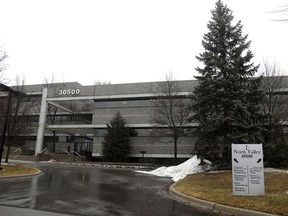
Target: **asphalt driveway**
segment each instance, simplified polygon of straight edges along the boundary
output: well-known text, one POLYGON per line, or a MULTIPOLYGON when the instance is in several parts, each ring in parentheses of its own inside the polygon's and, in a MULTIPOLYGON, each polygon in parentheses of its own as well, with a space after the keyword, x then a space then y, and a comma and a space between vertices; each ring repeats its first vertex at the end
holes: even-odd
MULTIPOLYGON (((52 212, 71 215, 110 216, 163 216, 167 215, 172 216, 191 216, 195 215, 208 216, 215 216, 220 214, 212 212, 208 212, 198 208, 192 207, 174 200, 162 190, 171 183, 171 179, 151 176, 127 170, 106 169, 91 167, 73 167, 69 166, 42 164, 38 163, 36 164, 28 164, 42 170, 42 174, 37 176, 5 179, 0 179, 0 205, 6 206, 21 207, 24 213, 25 209, 34 210, 38 210, 46 212, 52 212)), ((3 210, 0 214, 2 216, 3 210)))

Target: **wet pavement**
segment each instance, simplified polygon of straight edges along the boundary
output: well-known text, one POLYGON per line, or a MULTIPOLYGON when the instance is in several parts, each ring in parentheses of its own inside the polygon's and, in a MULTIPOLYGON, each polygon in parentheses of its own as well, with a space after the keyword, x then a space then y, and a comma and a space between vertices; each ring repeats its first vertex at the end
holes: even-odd
MULTIPOLYGON (((184 204, 174 200, 162 190, 171 183, 170 179, 157 177, 143 174, 128 170, 106 169, 91 167, 77 167, 43 164, 38 163, 36 164, 29 164, 29 166, 34 166, 40 169, 43 173, 39 176, 4 179, 0 179, 0 205, 7 206, 20 207, 24 209, 30 209, 71 215, 108 216, 163 216, 167 215, 172 216, 192 216, 196 215, 207 216, 215 216, 220 214, 210 212, 184 204)), ((0 206, 0 215, 6 216, 0 206)), ((41 215, 38 211, 35 215, 41 215)), ((17 212, 22 210, 17 208, 17 212)), ((7 208, 7 211, 12 209, 7 208)))

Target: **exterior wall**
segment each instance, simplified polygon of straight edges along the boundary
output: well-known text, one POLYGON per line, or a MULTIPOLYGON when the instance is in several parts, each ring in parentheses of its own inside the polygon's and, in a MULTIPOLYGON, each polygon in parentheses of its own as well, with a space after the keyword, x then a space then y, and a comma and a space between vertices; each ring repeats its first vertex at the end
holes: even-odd
MULTIPOLYGON (((151 142, 151 138, 138 137, 136 138, 132 138, 132 147, 131 156, 137 157, 141 157, 141 152, 146 152, 144 156, 144 157, 153 158, 174 158, 174 146, 173 141, 172 139, 167 137, 159 139, 157 142, 151 142)), ((192 151, 194 147, 191 137, 181 137, 183 138, 179 138, 177 145, 177 157, 180 158, 187 158, 191 156, 192 151)))
MULTIPOLYGON (((93 86, 83 86, 77 82, 59 83, 40 85, 26 85, 24 90, 38 100, 38 105, 35 111, 35 119, 39 119, 39 115, 42 92, 44 87, 48 88, 46 102, 52 106, 57 105, 72 111, 72 114, 59 108, 56 115, 56 118, 52 121, 54 113, 48 110, 47 115, 43 147, 51 151, 53 140, 51 131, 56 131, 56 150, 66 149, 71 145, 71 152, 74 148, 73 143, 61 139, 64 137, 85 137, 93 139, 93 146, 92 155, 98 157, 101 153, 101 143, 105 132, 106 124, 110 121, 117 111, 120 111, 130 127, 137 125, 135 129, 141 131, 137 137, 132 137, 132 148, 131 157, 143 157, 141 152, 145 151, 145 157, 149 157, 174 158, 174 149, 173 140, 168 137, 160 137, 154 138, 146 131, 152 127, 151 122, 151 116, 153 109, 151 101, 156 92, 160 82, 140 83, 99 85, 93 86), (75 113, 77 114, 77 118, 75 118, 75 113), (139 125, 145 125, 144 128, 139 125)), ((190 137, 181 137, 178 142, 178 157, 188 157, 193 149, 194 138, 190 137)), ((180 81, 183 92, 191 92, 198 81, 180 81)), ((27 146, 29 149, 36 145, 34 140, 27 140, 27 146)), ((29 136, 35 136, 37 133, 38 122, 37 122, 33 131, 29 136)))
MULTIPOLYGON (((156 93, 158 88, 159 82, 140 83, 118 84, 99 85, 89 86, 83 86, 76 82, 74 83, 61 83, 48 85, 48 98, 56 98, 71 97, 69 98, 78 97, 93 96, 98 97, 102 97, 102 99, 107 100, 111 99, 111 96, 118 96, 123 95, 124 98, 135 95, 140 94, 151 94, 156 93), (77 92, 71 93, 72 90, 78 90, 77 92), (69 89, 69 94, 67 93, 69 89)), ((193 88, 197 85, 197 81, 193 80, 189 80, 187 81, 181 81, 181 87, 184 92, 191 92, 193 88)), ((42 91, 43 85, 41 85, 38 90, 34 85, 33 88, 34 91, 42 91)))
POLYGON ((98 108, 94 108, 93 113, 93 124, 107 124, 117 112, 118 111, 120 112, 127 122, 127 124, 147 124, 151 122, 151 117, 152 107, 148 106, 143 106, 145 107, 116 107, 98 108))
MULTIPOLYGON (((133 157, 142 158, 142 151, 146 152, 144 157, 153 158, 174 158, 174 146, 173 141, 171 137, 160 138, 156 141, 151 137, 131 137, 132 145, 132 149, 129 157, 133 157)), ((181 137, 178 141, 177 147, 178 153, 178 158, 189 158, 192 154, 194 148, 195 138, 189 137, 181 137)), ((93 140, 93 155, 97 157, 101 156, 101 142, 103 141, 103 137, 95 137, 93 140)))

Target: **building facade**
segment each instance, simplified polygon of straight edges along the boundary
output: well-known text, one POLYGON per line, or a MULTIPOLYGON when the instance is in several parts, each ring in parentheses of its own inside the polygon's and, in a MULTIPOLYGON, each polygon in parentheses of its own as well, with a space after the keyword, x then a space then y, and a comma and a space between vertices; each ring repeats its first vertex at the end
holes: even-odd
MULTIPOLYGON (((24 143, 23 148, 34 152, 36 155, 43 152, 68 153, 74 153, 82 156, 86 154, 97 160, 101 158, 101 144, 106 131, 106 125, 112 119, 116 112, 120 112, 129 127, 137 130, 137 136, 131 137, 132 145, 132 150, 129 158, 134 161, 145 158, 147 162, 156 159, 172 159, 174 156, 174 150, 173 137, 162 135, 160 136, 154 133, 155 126, 151 120, 154 105, 153 101, 159 92, 159 82, 102 85, 84 86, 76 82, 70 82, 68 83, 60 83, 41 85, 25 85, 25 92, 28 96, 33 97, 35 101, 33 123, 33 128, 28 134, 22 135, 24 143)), ((194 146, 195 139, 189 132, 184 136, 179 138, 178 143, 178 150, 177 157, 184 159, 191 157, 194 146)), ((181 89, 180 94, 186 97, 187 103, 191 100, 189 97, 197 81, 191 80, 189 81, 177 81, 181 89)), ((192 130, 196 126, 191 124, 187 126, 187 130, 192 130)))

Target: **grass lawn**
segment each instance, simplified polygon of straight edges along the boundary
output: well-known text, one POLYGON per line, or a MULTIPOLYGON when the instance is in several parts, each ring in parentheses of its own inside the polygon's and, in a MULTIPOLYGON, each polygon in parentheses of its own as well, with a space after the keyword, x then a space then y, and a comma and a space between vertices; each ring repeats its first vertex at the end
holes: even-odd
POLYGON ((37 168, 35 168, 19 165, 1 165, 2 170, 0 170, 0 177, 13 177, 20 176, 31 175, 36 174, 40 172, 37 168))
POLYGON ((230 170, 226 172, 210 173, 200 173, 191 175, 180 181, 176 183, 174 187, 177 191, 193 197, 198 198, 205 200, 214 202, 220 204, 268 213, 272 214, 288 216, 288 172, 265 172, 265 195, 257 197, 239 196, 233 196, 232 185, 232 174, 230 170))

